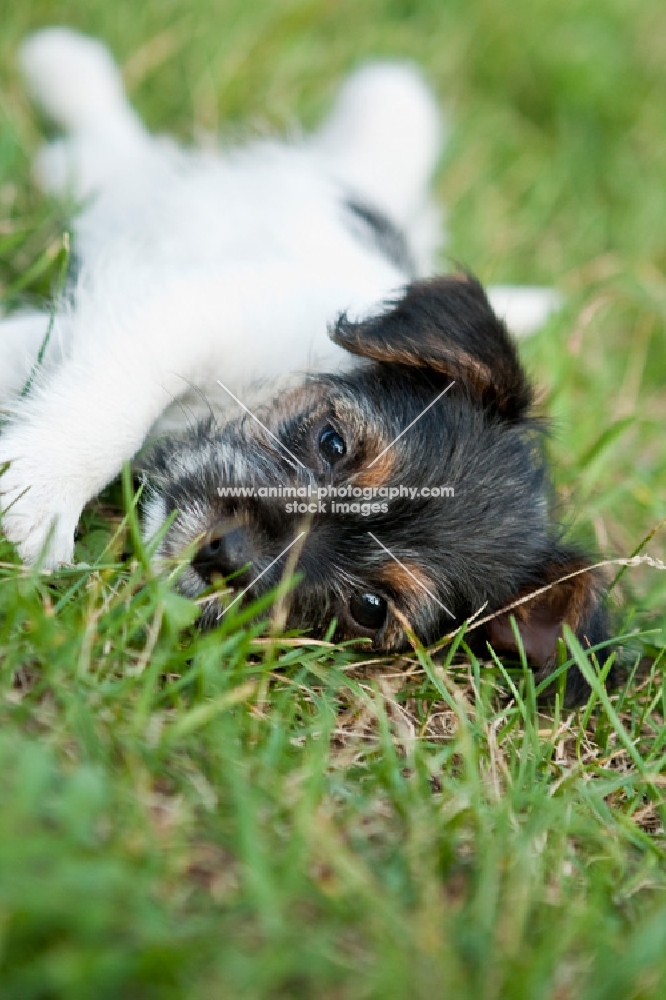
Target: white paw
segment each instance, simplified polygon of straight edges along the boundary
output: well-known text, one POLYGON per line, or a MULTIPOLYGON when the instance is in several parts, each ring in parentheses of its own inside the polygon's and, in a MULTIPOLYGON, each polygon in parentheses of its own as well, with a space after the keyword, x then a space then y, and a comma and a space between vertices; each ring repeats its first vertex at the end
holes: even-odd
POLYGON ((19 60, 28 89, 34 99, 54 122, 68 130, 86 129, 106 113, 116 113, 118 108, 125 106, 121 75, 107 48, 96 40, 65 28, 44 28, 28 37, 19 50, 19 60))
POLYGON ((488 289, 488 297, 495 312, 506 324, 510 332, 517 338, 526 337, 536 332, 546 323, 550 316, 563 307, 564 299, 555 289, 533 286, 493 286, 488 289))
POLYGON ((15 545, 23 561, 31 564, 38 563, 47 570, 72 562, 75 532, 82 506, 73 494, 71 483, 50 466, 48 451, 30 447, 18 428, 12 428, 0 437, 0 471, 9 462, 6 471, 0 475, 0 526, 5 537, 15 545))

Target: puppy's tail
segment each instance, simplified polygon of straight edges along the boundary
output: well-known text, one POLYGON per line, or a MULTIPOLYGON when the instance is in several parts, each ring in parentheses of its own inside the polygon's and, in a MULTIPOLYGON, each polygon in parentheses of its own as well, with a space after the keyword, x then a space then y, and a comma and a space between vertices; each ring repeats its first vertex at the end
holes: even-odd
POLYGON ((324 158, 327 168, 353 190, 385 212, 395 222, 404 228, 413 242, 433 242, 435 230, 440 229, 428 196, 429 186, 440 155, 444 137, 443 123, 433 95, 418 70, 412 64, 397 62, 378 62, 364 65, 349 77, 343 85, 333 109, 314 139, 315 147, 324 158), (427 236, 424 231, 424 225, 433 231, 427 236))
POLYGON ((109 132, 129 138, 143 132, 140 121, 126 100, 120 72, 107 48, 98 41, 63 27, 50 27, 29 35, 19 50, 19 61, 30 95, 41 109, 55 124, 68 133, 109 132))

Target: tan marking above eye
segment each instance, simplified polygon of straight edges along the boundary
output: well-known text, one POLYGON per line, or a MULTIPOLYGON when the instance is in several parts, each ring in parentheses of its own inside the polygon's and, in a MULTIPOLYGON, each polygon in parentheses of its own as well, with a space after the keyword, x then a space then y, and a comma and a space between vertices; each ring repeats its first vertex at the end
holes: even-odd
POLYGON ((376 448, 368 447, 366 442, 363 451, 363 459, 364 467, 358 472, 353 475, 352 480, 353 485, 363 488, 380 488, 388 485, 394 468, 394 458, 391 447, 382 454, 382 449, 387 447, 383 442, 382 447, 376 448), (380 455, 373 465, 373 450, 376 457, 380 455))
POLYGON ((427 591, 436 592, 436 584, 423 571, 419 566, 405 562, 401 565, 391 560, 381 570, 378 575, 380 581, 387 586, 400 597, 402 603, 408 606, 414 606, 425 600, 429 600, 427 591))
POLYGON ((308 383, 286 391, 259 411, 259 415, 264 423, 274 431, 280 423, 301 417, 313 422, 320 417, 324 417, 330 405, 325 386, 308 383))

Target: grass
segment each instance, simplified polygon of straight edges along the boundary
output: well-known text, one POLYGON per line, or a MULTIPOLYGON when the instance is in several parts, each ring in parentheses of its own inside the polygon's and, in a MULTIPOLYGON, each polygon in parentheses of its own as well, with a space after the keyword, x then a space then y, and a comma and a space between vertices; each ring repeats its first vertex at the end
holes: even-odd
MULTIPOLYGON (((595 692, 577 714, 538 706, 531 674, 463 655, 456 643, 435 660, 422 650, 400 662, 364 663, 348 649, 266 636, 244 611, 230 611, 214 635, 194 632, 195 607, 145 572, 141 559, 120 560, 133 535, 116 487, 86 513, 77 557, 90 563, 48 579, 19 566, 9 545, 0 545, 0 998, 133 998, 472 998, 476 1000, 660 1000, 666 993, 666 849, 663 790, 666 780, 666 691, 662 675, 666 574, 648 565, 625 569, 613 592, 625 681, 609 699, 574 640, 561 657, 587 671, 595 692)), ((450 253, 489 281, 555 282, 567 295, 567 308, 522 350, 553 423, 550 451, 570 532, 610 556, 664 555, 666 373, 666 68, 662 57, 666 17, 661 0, 514 0, 367 0, 364 4, 315 0, 168 0, 103 4, 71 0, 26 0, 3 9, 0 48, 0 285, 6 306, 46 295, 59 275, 64 217, 29 182, 29 163, 40 133, 15 71, 14 52, 29 29, 64 22, 106 38, 124 65, 133 100, 152 127, 189 137, 204 129, 289 126, 294 114, 314 125, 343 73, 361 57, 398 53, 418 60, 452 116, 452 136, 437 185, 449 209, 450 253)))

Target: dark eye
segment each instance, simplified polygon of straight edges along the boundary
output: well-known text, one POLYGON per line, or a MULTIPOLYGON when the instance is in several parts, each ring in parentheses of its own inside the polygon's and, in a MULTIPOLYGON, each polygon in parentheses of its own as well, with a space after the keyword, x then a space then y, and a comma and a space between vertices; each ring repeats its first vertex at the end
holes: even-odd
POLYGON ((329 465, 333 465, 345 455, 346 451, 346 445, 340 434, 330 425, 326 425, 319 434, 318 441, 319 452, 329 465))
POLYGON ((350 600, 349 609, 352 616, 359 625, 369 630, 377 630, 385 623, 387 615, 387 603, 385 599, 369 591, 358 595, 353 595, 350 600))

